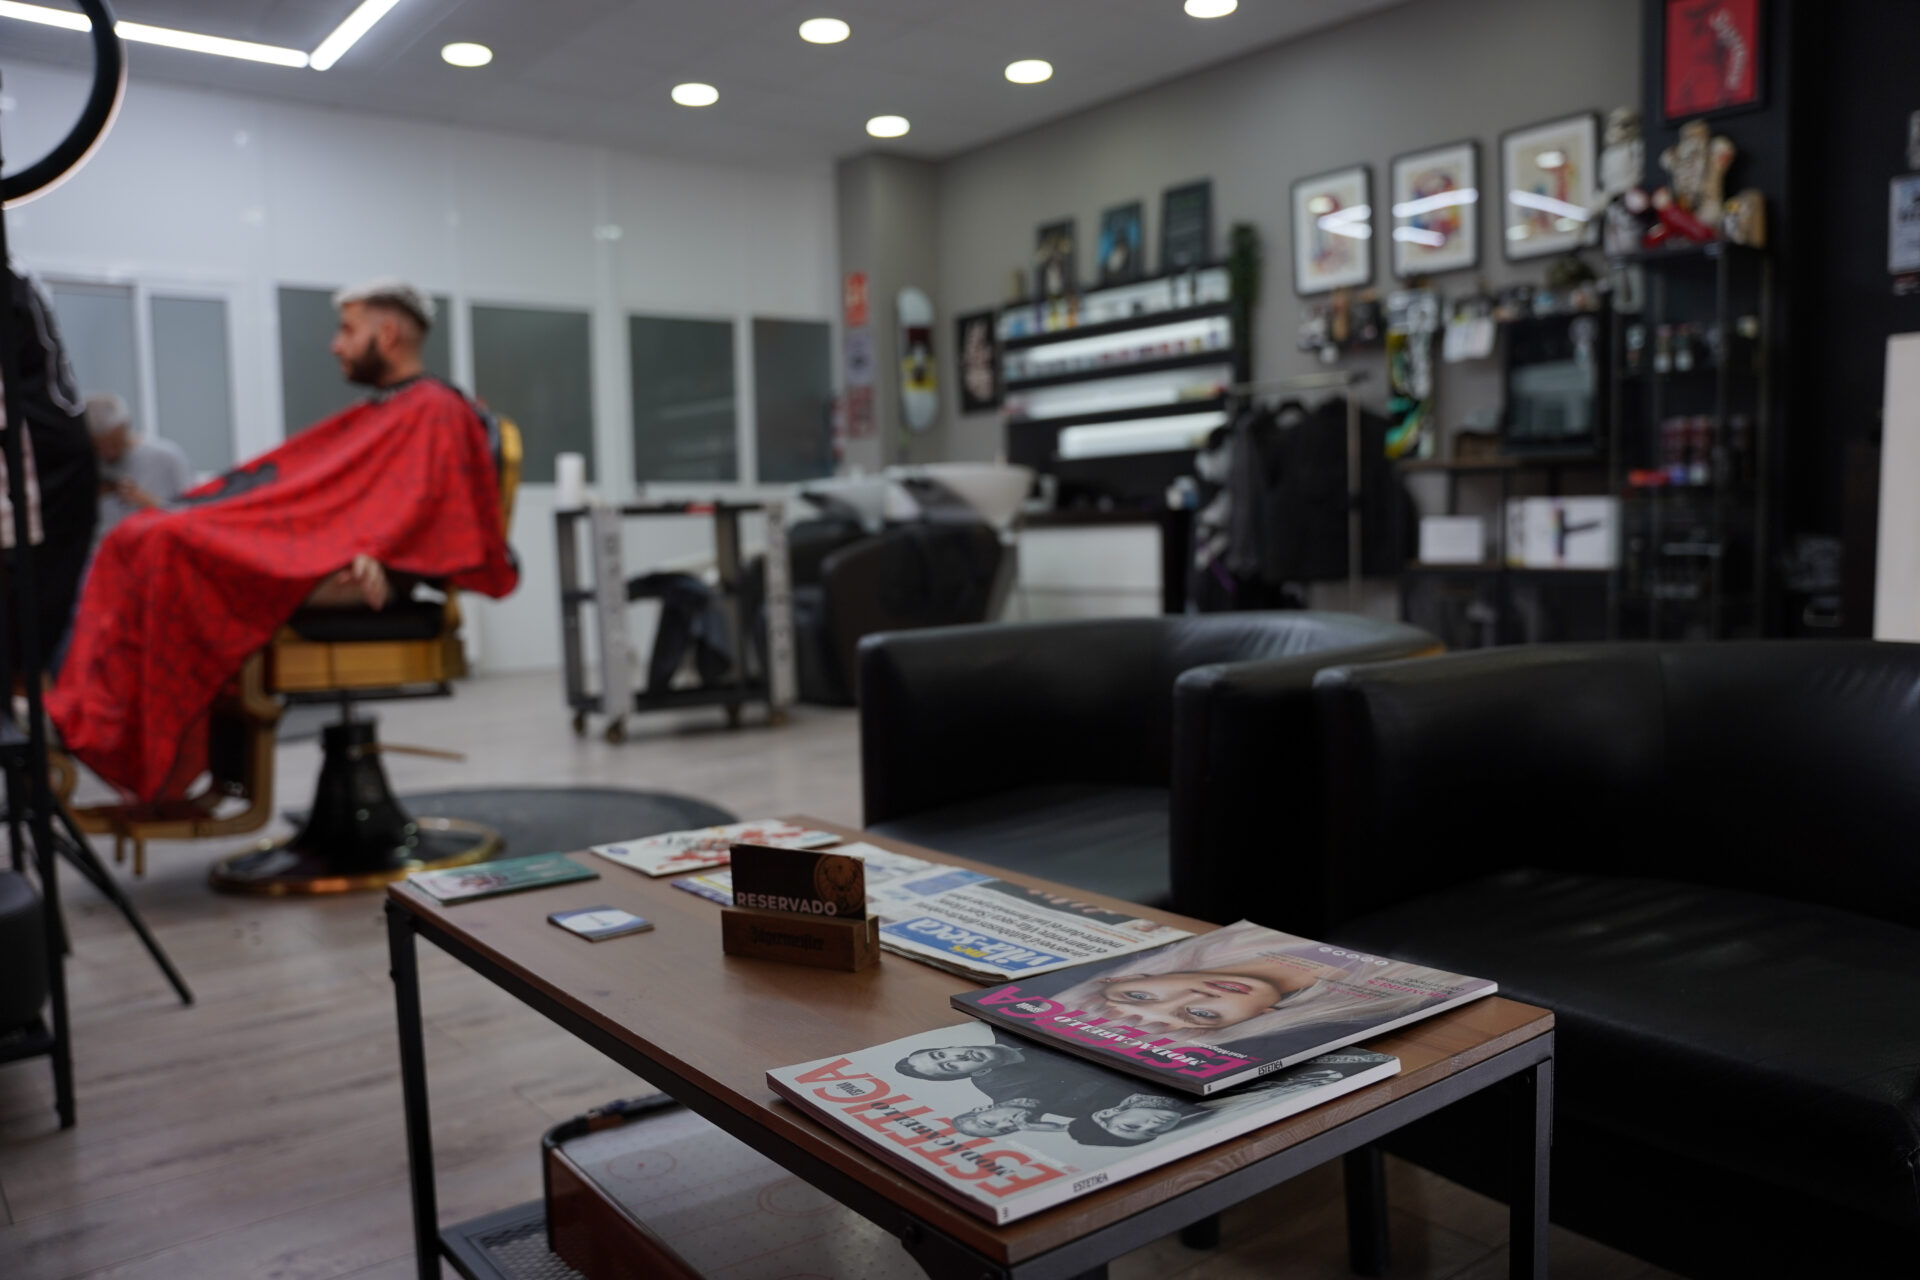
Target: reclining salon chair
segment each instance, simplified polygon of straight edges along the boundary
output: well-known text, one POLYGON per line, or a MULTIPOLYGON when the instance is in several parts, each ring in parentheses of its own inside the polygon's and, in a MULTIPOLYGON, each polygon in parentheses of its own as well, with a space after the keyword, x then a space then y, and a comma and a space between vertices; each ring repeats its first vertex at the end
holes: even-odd
MULTIPOLYGON (((116 862, 132 847, 134 875, 144 875, 146 841, 224 836, 258 830, 274 816, 274 747, 277 724, 286 704, 339 702, 342 718, 323 729, 323 761, 312 804, 298 833, 286 839, 264 841, 211 867, 209 881, 223 891, 273 895, 334 893, 379 887, 417 871, 481 861, 499 852, 502 838, 490 827, 454 818, 412 818, 393 795, 380 756, 391 751, 459 759, 454 753, 380 744, 373 719, 354 716, 355 701, 452 695, 451 680, 466 674, 457 597, 448 590, 443 600, 395 599, 383 609, 315 609, 298 611, 216 700, 209 723, 209 772, 203 788, 182 800, 156 805, 106 805, 72 810, 80 831, 114 836, 116 862)), ((521 463, 521 436, 513 422, 498 419, 494 444, 504 528, 510 528, 521 463)))

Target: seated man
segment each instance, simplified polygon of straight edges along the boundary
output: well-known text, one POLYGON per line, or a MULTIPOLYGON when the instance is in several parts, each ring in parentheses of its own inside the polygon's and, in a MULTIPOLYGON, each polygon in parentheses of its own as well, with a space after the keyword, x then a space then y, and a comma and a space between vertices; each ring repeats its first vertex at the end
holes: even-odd
POLYGON ((75 618, 73 643, 46 707, 67 749, 109 782, 143 803, 179 795, 204 767, 204 719, 220 688, 303 604, 383 606, 401 586, 423 578, 497 597, 511 592, 518 578, 505 541, 488 416, 460 391, 423 373, 419 350, 432 318, 431 303, 417 290, 396 282, 380 282, 337 295, 341 324, 331 348, 349 379, 374 388, 371 398, 303 431, 277 448, 185 494, 175 509, 135 512, 101 542, 75 618))
POLYGON ((92 393, 85 397, 85 415, 94 448, 100 462, 99 520, 95 538, 101 538, 133 512, 172 506, 192 484, 192 469, 184 452, 174 442, 134 433, 130 411, 123 397, 110 393, 92 393))

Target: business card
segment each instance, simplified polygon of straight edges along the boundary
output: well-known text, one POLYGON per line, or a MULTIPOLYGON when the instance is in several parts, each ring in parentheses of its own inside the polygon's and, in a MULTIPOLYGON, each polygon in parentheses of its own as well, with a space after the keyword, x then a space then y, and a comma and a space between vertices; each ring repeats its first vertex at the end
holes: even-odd
POLYGON ((654 929, 652 922, 618 908, 603 905, 553 913, 547 917, 552 923, 591 942, 654 929))

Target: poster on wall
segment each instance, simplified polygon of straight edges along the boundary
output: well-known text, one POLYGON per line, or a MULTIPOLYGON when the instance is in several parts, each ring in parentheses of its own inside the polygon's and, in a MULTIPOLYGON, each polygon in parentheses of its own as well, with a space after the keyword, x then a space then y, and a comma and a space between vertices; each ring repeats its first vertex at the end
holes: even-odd
POLYGON ((1503 248, 1506 259, 1521 260, 1573 251, 1588 242, 1599 199, 1597 184, 1598 123, 1596 114, 1585 113, 1503 134, 1501 167, 1503 248))
POLYGON ((1762 100, 1763 37, 1761 29, 1761 0, 1667 0, 1664 17, 1662 71, 1663 116, 1668 124, 1676 124, 1695 116, 1761 106, 1762 100))
POLYGON ((1371 175, 1369 166, 1360 165, 1299 180, 1292 185, 1292 206, 1295 290, 1302 296, 1367 285, 1372 279, 1371 175))
POLYGON ((1394 275, 1403 279, 1475 267, 1479 263, 1477 144, 1469 141, 1396 157, 1391 164, 1392 202, 1392 263, 1394 275))
POLYGON ((959 405, 961 413, 977 413, 995 410, 1001 403, 996 332, 997 312, 989 310, 961 316, 956 319, 956 349, 959 372, 959 405))
POLYGON ((911 432, 920 433, 932 428, 938 413, 938 393, 933 343, 934 309, 929 297, 923 290, 910 286, 901 289, 896 298, 897 337, 900 366, 900 390, 903 425, 911 432))
POLYGON ((1101 217, 1098 246, 1098 271, 1100 284, 1107 285, 1126 283, 1138 280, 1143 273, 1142 252, 1142 203, 1135 201, 1106 210, 1101 217))
POLYGON ((1077 275, 1075 222, 1070 218, 1040 226, 1037 231, 1034 263, 1036 294, 1043 300, 1062 298, 1077 290, 1077 275))
POLYGON ((1163 195, 1161 271, 1169 274, 1207 265, 1212 259, 1211 232, 1211 181, 1205 180, 1166 190, 1163 195))

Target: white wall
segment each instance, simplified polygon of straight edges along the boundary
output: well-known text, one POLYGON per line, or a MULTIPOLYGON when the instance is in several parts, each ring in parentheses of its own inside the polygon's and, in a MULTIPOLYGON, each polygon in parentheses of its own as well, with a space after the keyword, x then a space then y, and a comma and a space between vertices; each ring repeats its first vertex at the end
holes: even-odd
MULTIPOLYGON (((729 318, 736 322, 741 457, 753 460, 752 316, 833 321, 837 305, 833 179, 824 163, 783 172, 748 171, 647 158, 604 149, 134 82, 113 134, 86 168, 59 190, 8 214, 15 260, 28 270, 82 278, 197 287, 230 299, 237 456, 248 457, 284 439, 278 372, 277 286, 335 286, 378 275, 401 275, 451 298, 455 380, 472 385, 466 306, 471 301, 586 308, 592 315, 597 489, 616 499, 634 494, 625 318, 631 312, 729 318)), ((551 485, 523 485, 512 537, 524 570, 519 592, 504 602, 472 602, 482 664, 493 670, 557 665, 559 632, 551 485)), ((76 117, 86 88, 80 75, 11 62, 5 68, 5 141, 11 169, 43 153, 76 117)), ((697 553, 709 541, 704 522, 649 522, 630 550, 630 566, 697 553)), ((652 494, 714 493, 713 486, 654 487, 652 494)))

